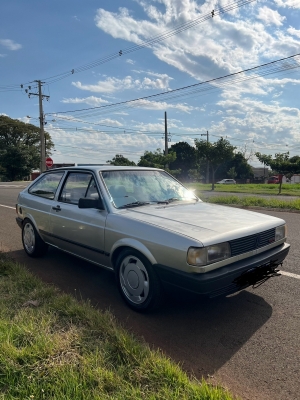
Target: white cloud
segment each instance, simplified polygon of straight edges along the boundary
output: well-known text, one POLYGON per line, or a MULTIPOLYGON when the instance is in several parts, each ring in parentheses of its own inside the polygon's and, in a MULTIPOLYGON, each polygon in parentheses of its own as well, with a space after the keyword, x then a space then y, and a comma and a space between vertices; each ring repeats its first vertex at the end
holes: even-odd
POLYGON ((222 135, 230 133, 229 137, 241 140, 245 140, 250 138, 254 139, 253 147, 257 147, 255 151, 260 151, 267 152, 268 149, 274 153, 273 145, 277 143, 277 152, 286 151, 285 145, 293 146, 299 142, 300 118, 300 109, 296 107, 283 107, 276 101, 265 103, 261 101, 247 98, 237 100, 229 98, 220 101, 216 104, 226 111, 221 121, 213 123, 210 128, 214 132, 218 135, 222 135))
POLYGON ((299 39, 300 37, 300 30, 298 30, 292 27, 289 27, 287 30, 287 32, 294 36, 298 37, 299 39))
MULTIPOLYGON (((174 104, 163 101, 153 101, 156 97, 128 104, 128 108, 105 108, 85 117, 96 125, 80 124, 86 131, 82 136, 69 134, 67 138, 57 136, 57 141, 65 145, 73 144, 77 148, 71 151, 74 157, 78 154, 91 162, 104 162, 120 152, 135 162, 144 151, 163 147, 164 120, 155 118, 168 110, 168 128, 176 140, 180 140, 175 131, 187 133, 183 140, 193 141, 193 136, 208 129, 211 133, 211 140, 218 140, 212 135, 225 136, 236 146, 249 142, 255 151, 266 151, 274 145, 287 144, 291 146, 299 141, 300 123, 300 113, 298 105, 300 74, 288 75, 297 69, 272 77, 268 75, 238 82, 228 80, 227 84, 203 85, 213 89, 208 100, 189 102, 192 98, 207 92, 195 93, 188 97, 187 103, 174 97, 174 104), (96 124, 112 126, 114 133, 108 134, 107 129, 96 124), (130 136, 129 129, 136 129, 140 132, 130 136), (147 136, 146 131, 160 132, 147 136), (179 117, 183 120, 176 120, 170 116, 179 117)), ((264 0, 235 10, 231 13, 215 17, 194 28, 147 47, 147 64, 143 62, 133 67, 134 61, 125 56, 124 60, 127 64, 128 76, 120 75, 110 76, 109 68, 87 81, 73 82, 73 86, 89 92, 70 99, 64 99, 65 102, 75 103, 85 102, 92 105, 102 105, 103 98, 114 104, 125 99, 142 97, 148 93, 135 93, 146 89, 161 92, 169 90, 170 85, 177 87, 194 82, 191 77, 198 81, 204 81, 299 53, 300 43, 300 29, 296 24, 296 11, 286 9, 293 6, 300 9, 300 0, 264 0), (154 63, 161 66, 163 61, 165 68, 158 70, 154 63), (127 94, 121 97, 120 92, 126 90, 127 94)), ((186 22, 210 13, 216 5, 215 0, 136 0, 131 5, 134 11, 123 8, 114 13, 99 8, 95 20, 96 26, 111 37, 127 41, 123 50, 186 22)), ((218 7, 228 6, 233 0, 218 0, 218 7)), ((69 125, 80 126, 72 121, 69 125)), ((246 74, 238 76, 248 78, 246 74)))
MULTIPOLYGON (((271 24, 280 27, 285 17, 280 15, 278 11, 270 8, 252 5, 240 9, 228 19, 226 15, 221 17, 217 16, 194 29, 190 29, 151 46, 154 55, 162 61, 199 80, 204 80, 234 72, 252 66, 260 64, 261 58, 272 60, 297 53, 299 49, 300 41, 286 35, 281 31, 269 32, 265 24, 271 24), (258 14, 260 20, 256 19, 258 14), (243 18, 240 17, 243 11, 243 18)), ((122 8, 117 14, 102 9, 98 9, 95 19, 97 27, 113 37, 123 39, 136 44, 148 39, 181 23, 198 18, 205 13, 210 12, 214 6, 214 2, 210 0, 200 6, 192 0, 177 1, 159 0, 159 3, 165 7, 155 8, 157 2, 153 0, 145 1, 139 0, 138 3, 150 19, 137 20, 130 14, 129 10, 122 8)), ((227 6, 231 0, 224 0, 220 2, 220 6, 227 6)))
POLYGON ((72 82, 72 85, 78 88, 78 89, 101 93, 113 93, 119 91, 133 89, 137 90, 146 89, 154 89, 165 90, 169 88, 169 82, 172 78, 165 74, 160 74, 148 73, 148 75, 152 75, 156 77, 156 79, 150 79, 149 77, 145 77, 141 79, 136 79, 130 76, 120 79, 113 77, 107 77, 106 80, 99 81, 95 84, 83 84, 79 81, 75 82, 72 82))
POLYGON ((179 103, 175 104, 169 103, 162 101, 152 101, 145 99, 143 100, 139 100, 134 102, 134 107, 136 107, 151 110, 165 110, 172 109, 180 111, 187 113, 189 113, 194 110, 197 110, 197 108, 186 104, 184 103, 179 103))
POLYGON ((4 58, 5 57, 8 55, 4 54, 0 54, 0 57, 4 58))
POLYGON ((250 76, 247 78, 247 76, 243 74, 242 76, 246 78, 247 80, 243 80, 238 83, 227 81, 226 86, 221 84, 216 83, 216 86, 223 90, 221 96, 227 98, 231 98, 236 100, 241 98, 243 94, 259 95, 265 97, 273 93, 278 88, 283 89, 287 84, 300 85, 300 79, 286 78, 270 78, 260 77, 256 75, 250 76))
POLYGON ((30 123, 31 119, 30 117, 22 117, 20 118, 16 118, 19 120, 25 123, 30 123))
POLYGON ((22 45, 17 43, 10 39, 0 39, 0 45, 1 45, 12 51, 21 49, 22 47, 22 45))
POLYGON ((78 104, 83 103, 94 106, 98 106, 102 104, 109 103, 108 101, 98 97, 92 96, 88 96, 90 97, 82 98, 77 98, 79 97, 73 98, 65 98, 62 100, 61 101, 62 103, 73 104, 78 104))
POLYGON ((128 116, 129 114, 130 113, 123 112, 119 111, 121 112, 114 112, 114 114, 119 115, 128 116))
POLYGON ((147 88, 148 84, 151 87, 159 89, 167 89, 169 86, 169 81, 173 80, 173 78, 166 74, 157 73, 152 71, 134 70, 132 71, 138 74, 145 74, 156 78, 158 79, 153 80, 153 81, 147 77, 144 78, 142 82, 144 82, 141 84, 147 88))
POLYGON ((168 75, 164 74, 163 76, 154 80, 149 79, 151 78, 145 77, 142 82, 142 87, 146 89, 152 88, 153 89, 166 89, 169 87, 169 83, 170 77, 169 79, 168 75))
POLYGON ((281 92, 276 93, 271 97, 273 98, 277 98, 281 96, 282 96, 283 92, 284 91, 279 91, 281 92))
POLYGON ((272 25, 281 26, 283 22, 285 19, 285 17, 280 15, 278 11, 274 10, 271 9, 265 6, 261 8, 260 7, 259 12, 257 18, 261 20, 267 25, 272 25))
POLYGON ((117 127, 121 127, 123 124, 116 120, 113 120, 109 118, 105 118, 107 119, 102 119, 98 121, 99 124, 112 125, 117 127))
MULTIPOLYGON (((158 122, 154 123, 155 122, 147 123, 137 123, 134 127, 142 131, 149 132, 155 132, 163 135, 164 133, 164 120, 160 121, 162 122, 158 122)), ((173 129, 171 128, 175 128, 179 127, 176 125, 178 124, 172 123, 172 121, 168 120, 168 130, 173 129)))
MULTIPOLYGON (((148 136, 142 133, 138 133, 130 134, 122 132, 115 134, 110 134, 97 131, 92 128, 87 128, 79 134, 75 132, 71 132, 62 128, 58 129, 54 129, 50 126, 47 130, 50 134, 55 144, 56 151, 53 155, 54 162, 99 163, 104 163, 115 156, 115 154, 121 154, 133 161, 137 162, 145 150, 154 150, 159 147, 162 147, 162 140, 152 136, 148 136)), ((102 119, 102 122, 107 121, 102 119)))
POLYGON ((299 8, 300 10, 300 2, 299 4, 298 0, 275 0, 275 3, 280 7, 295 8, 299 8))
POLYGON ((129 76, 128 76, 123 79, 112 78, 108 78, 104 81, 98 81, 97 84, 82 84, 82 83, 78 81, 76 82, 72 82, 72 85, 82 90, 85 90, 93 92, 106 93, 111 93, 115 92, 119 90, 130 89, 133 87, 134 83, 131 77, 129 76))

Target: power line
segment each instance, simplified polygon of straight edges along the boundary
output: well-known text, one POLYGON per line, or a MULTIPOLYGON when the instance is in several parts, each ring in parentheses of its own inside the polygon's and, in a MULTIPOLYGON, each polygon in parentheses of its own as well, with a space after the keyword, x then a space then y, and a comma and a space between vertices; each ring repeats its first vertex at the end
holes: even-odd
MULTIPOLYGON (((231 3, 224 7, 216 8, 209 13, 203 16, 201 16, 195 19, 181 24, 170 30, 168 30, 158 35, 152 37, 144 41, 137 45, 132 46, 124 49, 100 59, 74 69, 68 73, 71 75, 77 73, 82 72, 95 67, 99 65, 103 64, 119 57, 153 45, 159 42, 167 39, 182 32, 192 28, 205 21, 211 19, 215 16, 220 15, 249 4, 257 0, 238 0, 238 1, 231 3)), ((57 81, 65 78, 68 72, 54 76, 55 79, 48 83, 53 83, 57 81)), ((51 79, 47 78, 43 80, 51 79)))
MULTIPOLYGON (((75 113, 86 111, 103 110, 118 106, 122 106, 139 102, 150 99, 161 97, 166 97, 166 98, 175 96, 182 91, 192 89, 192 93, 196 89, 210 90, 210 85, 213 84, 227 85, 251 79, 256 79, 260 77, 300 67, 300 62, 296 58, 300 56, 300 53, 294 55, 273 61, 233 73, 205 81, 171 90, 130 100, 99 106, 85 108, 74 110, 63 111, 48 113, 46 114, 49 115, 75 113), (258 71, 257 75, 243 77, 242 74, 250 73, 258 71), (259 74, 259 69, 263 70, 259 74), (227 82, 226 83, 226 79, 231 81, 227 82), (221 82, 225 79, 225 83, 221 82)), ((188 95, 188 93, 183 95, 188 95)))
MULTIPOLYGON (((200 16, 193 20, 188 21, 178 25, 175 27, 160 34, 143 41, 139 44, 128 47, 106 56, 102 58, 83 65, 74 69, 45 78, 41 79, 48 84, 52 84, 68 77, 74 74, 79 73, 98 66, 120 57, 150 46, 170 38, 171 37, 194 27, 201 23, 220 15, 227 13, 236 9, 252 3, 257 0, 238 0, 223 7, 216 8, 207 14, 200 16)), ((10 85, 0 85, 0 89, 10 89, 20 87, 20 84, 14 84, 10 85)), ((32 83, 32 81, 24 84, 24 85, 32 83)))
MULTIPOLYGON (((253 145, 257 148, 267 148, 271 150, 275 150, 276 147, 281 147, 279 148, 286 147, 286 143, 272 143, 274 144, 267 143, 260 141, 254 140, 254 138, 243 139, 221 135, 211 134, 211 136, 218 138, 226 137, 225 138, 230 141, 239 141, 244 143, 247 144, 247 142, 251 141, 253 145), (259 145, 261 145, 264 147, 259 147, 259 145)), ((177 136, 182 137, 186 136, 188 137, 193 136, 197 136, 201 135, 202 130, 198 130, 200 131, 197 133, 190 134, 186 133, 179 133, 181 132, 172 133, 172 136, 177 136)), ((69 135, 65 136, 66 135, 60 135, 59 138, 78 138, 82 140, 82 136, 69 135)), ((294 149, 300 146, 300 145, 292 145, 294 146, 289 145, 287 150, 290 149, 294 149)), ((102 133, 100 132, 88 131, 90 133, 102 133)), ((162 132, 158 133, 160 134, 154 134, 160 136, 164 133, 162 132)), ((60 144, 58 145, 64 146, 68 146, 70 145, 60 144)), ((122 134, 124 133, 118 132, 115 133, 118 134, 122 134)), ((150 133, 145 133, 148 137, 150 133)), ((79 147, 75 146, 80 149, 83 147, 79 147)), ((143 131, 139 133, 144 134, 143 131)), ((129 135, 133 135, 133 133, 131 134, 127 134, 129 135)))

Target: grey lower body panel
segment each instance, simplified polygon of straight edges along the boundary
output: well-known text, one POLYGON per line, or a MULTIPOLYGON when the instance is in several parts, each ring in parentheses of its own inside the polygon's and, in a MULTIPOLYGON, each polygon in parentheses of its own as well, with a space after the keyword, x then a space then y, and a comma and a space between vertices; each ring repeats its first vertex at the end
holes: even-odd
POLYGON ((283 262, 289 251, 290 245, 285 243, 279 246, 259 254, 233 263, 206 273, 188 273, 181 271, 159 264, 153 265, 162 282, 199 294, 211 297, 215 297, 221 295, 227 295, 238 291, 264 279, 267 275, 272 276, 271 273, 279 265, 283 262))
POLYGON ((16 221, 19 227, 22 228, 23 226, 23 219, 22 219, 18 217, 16 217, 16 221))

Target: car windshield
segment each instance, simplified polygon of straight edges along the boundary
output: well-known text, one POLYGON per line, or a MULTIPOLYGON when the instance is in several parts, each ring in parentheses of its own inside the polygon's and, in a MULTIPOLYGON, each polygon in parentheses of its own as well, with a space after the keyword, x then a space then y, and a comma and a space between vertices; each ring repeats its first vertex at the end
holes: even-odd
POLYGON ((109 192, 113 203, 116 208, 136 207, 152 203, 161 204, 168 204, 171 202, 179 201, 183 202, 200 200, 190 191, 184 187, 167 173, 163 171, 151 170, 118 170, 116 171, 103 171, 102 176, 109 192))

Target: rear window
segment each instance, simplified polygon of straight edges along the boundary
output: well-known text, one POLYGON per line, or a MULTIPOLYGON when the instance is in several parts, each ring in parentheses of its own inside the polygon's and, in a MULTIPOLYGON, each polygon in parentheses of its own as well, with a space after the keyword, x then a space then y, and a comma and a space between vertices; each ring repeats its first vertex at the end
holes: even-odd
POLYGON ((45 175, 40 179, 32 186, 30 187, 28 192, 31 194, 41 197, 53 200, 55 196, 56 191, 58 187, 62 177, 63 177, 64 173, 62 170, 61 172, 49 173, 45 175))

